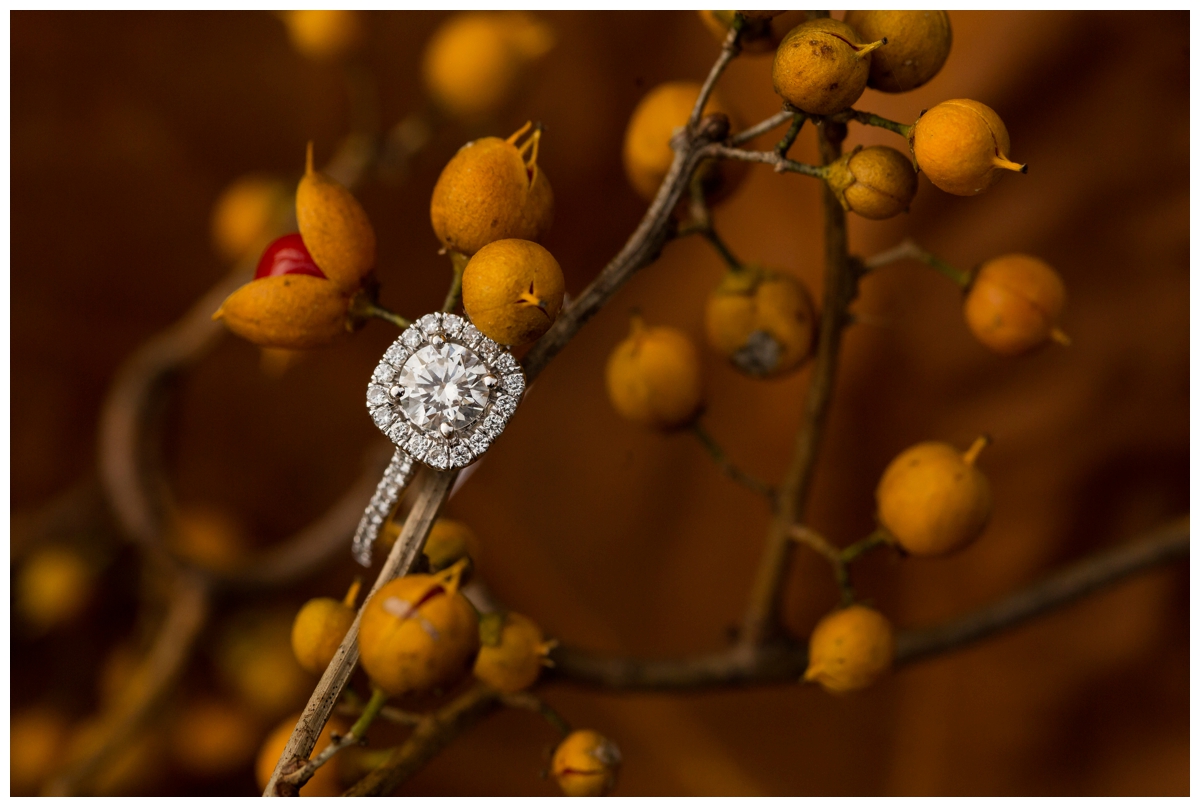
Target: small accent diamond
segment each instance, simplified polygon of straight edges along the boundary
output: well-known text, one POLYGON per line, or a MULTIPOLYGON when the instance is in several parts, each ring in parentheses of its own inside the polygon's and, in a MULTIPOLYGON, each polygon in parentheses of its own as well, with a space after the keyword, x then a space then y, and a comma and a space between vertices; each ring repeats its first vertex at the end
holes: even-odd
POLYGON ((371 415, 377 426, 381 429, 386 428, 394 418, 394 414, 391 408, 387 406, 380 406, 372 411, 371 415))
POLYGON ((401 338, 404 345, 410 348, 415 348, 421 344, 424 338, 420 330, 415 327, 411 327, 402 334, 401 338))
POLYGON ((387 435, 392 442, 398 446, 402 446, 411 435, 412 431, 406 422, 402 419, 397 419, 390 429, 387 435))
POLYGON ((461 317, 453 314, 443 314, 443 331, 449 337, 456 338, 460 335, 465 322, 461 317))
POLYGON ((434 443, 430 447, 424 460, 430 465, 439 469, 445 469, 448 465, 449 458, 447 450, 445 446, 438 443, 434 443))
POLYGON ((396 369, 386 361, 382 361, 376 368, 373 375, 374 380, 384 384, 392 381, 396 375, 396 369))
POLYGON ((388 393, 385 387, 376 385, 372 385, 368 387, 367 396, 368 404, 377 405, 388 403, 389 399, 388 393))
POLYGON ((504 376, 503 383, 503 388, 510 394, 519 398, 524 390, 524 377, 519 373, 514 373, 509 375, 504 376))
POLYGON ((505 424, 505 420, 500 414, 493 412, 486 417, 481 427, 483 431, 487 432, 491 439, 495 439, 502 431, 505 424))
POLYGON ((465 445, 459 444, 451 447, 450 458, 452 467, 464 467, 470 462, 473 456, 471 450, 465 445))
POLYGON ((395 366, 401 366, 407 359, 411 355, 411 351, 399 339, 392 344, 386 352, 384 356, 385 361, 395 366))
POLYGON ((419 434, 414 434, 406 445, 406 449, 414 458, 424 460, 425 453, 429 446, 430 442, 427 438, 419 434))
POLYGON ((497 370, 504 374, 512 373, 518 370, 518 364, 513 356, 509 353, 505 352, 500 357, 495 360, 494 365, 497 370))
POLYGON ((492 340, 486 337, 481 339, 477 347, 478 351, 489 364, 494 362, 501 350, 500 346, 492 340))
POLYGON ((441 327, 439 314, 435 313, 423 315, 417 322, 417 326, 426 334, 432 334, 438 332, 441 327))
POLYGON ((475 347, 483 337, 476 327, 467 323, 462 330, 461 341, 469 347, 475 347))
POLYGON ((489 434, 481 428, 474 433, 470 438, 469 443, 472 451, 476 454, 481 454, 489 447, 491 440, 489 434))
POLYGON ((503 413, 506 418, 512 416, 517 406, 517 400, 510 395, 504 394, 496 396, 494 403, 495 409, 503 413))

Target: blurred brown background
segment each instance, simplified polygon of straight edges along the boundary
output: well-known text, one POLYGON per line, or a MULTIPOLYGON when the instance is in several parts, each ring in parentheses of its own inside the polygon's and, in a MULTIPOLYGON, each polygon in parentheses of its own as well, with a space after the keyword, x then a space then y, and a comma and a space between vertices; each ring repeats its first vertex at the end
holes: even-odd
MULTIPOLYGON (((1062 273, 1070 293, 1063 326, 1076 343, 1013 361, 992 356, 969 336, 953 286, 917 264, 890 267, 864 282, 814 494, 814 526, 843 543, 871 530, 874 483, 890 458, 912 443, 933 438, 966 446, 982 430, 996 438, 981 462, 994 487, 996 516, 981 542, 950 560, 866 560, 858 587, 902 627, 924 624, 981 604, 1080 555, 1133 537, 1188 509, 1188 15, 1184 13, 951 13, 955 45, 942 73, 919 91, 895 96, 868 91, 856 106, 905 122, 940 100, 970 96, 995 108, 1011 132, 1013 158, 1031 166, 976 199, 947 196, 923 180, 911 214, 879 224, 851 216, 851 249, 866 256, 909 236, 963 269, 1005 251, 1039 254, 1062 273)), ((11 18, 12 511, 29 511, 87 475, 94 466, 98 405, 119 361, 226 273, 209 243, 209 209, 223 186, 249 170, 296 177, 307 139, 326 157, 347 127, 347 103, 339 70, 300 59, 271 14, 12 13, 11 18)), ((1005 636, 901 671, 863 694, 840 699, 801 685, 680 697, 602 694, 556 683, 543 693, 571 722, 612 736, 626 756, 618 794, 1186 794, 1189 790, 1188 574, 1179 564, 1123 584, 1005 636)), ((702 301, 723 270, 717 256, 697 241, 669 245, 578 337, 541 378, 513 425, 446 512, 475 526, 484 544, 479 567, 499 597, 572 645, 652 656, 719 648, 740 614, 768 523, 764 506, 720 475, 692 439, 646 433, 618 419, 605 400, 602 367, 634 308, 701 338, 702 301)), ((339 348, 314 354, 277 381, 260 373, 257 348, 230 337, 181 384, 169 439, 172 480, 182 502, 228 508, 263 546, 312 520, 358 475, 364 449, 382 440, 363 411, 362 386, 395 330, 377 322, 339 348)), ((623 243, 645 208, 623 181, 619 149, 626 120, 639 97, 662 80, 703 78, 718 49, 693 12, 545 14, 560 39, 516 104, 482 133, 507 135, 530 117, 545 122, 540 161, 556 191, 556 224, 546 241, 576 294, 623 243)), ((479 130, 442 126, 404 184, 358 192, 377 229, 383 302, 411 317, 436 307, 448 272, 428 222, 428 196, 442 164, 479 130)), ((812 180, 760 169, 715 216, 733 250, 820 284, 819 186, 812 180)), ((400 791, 407 794, 552 794, 555 786, 537 778, 554 735, 531 715, 508 712, 481 724, 400 791)), ((132 594, 108 593, 69 638, 29 638, 13 623, 12 705, 57 700, 78 716, 94 708, 84 677, 133 622, 132 594)), ((777 383, 750 382, 707 353, 708 426, 742 466, 767 478, 781 475, 808 372, 777 383)), ((367 61, 378 79, 386 124, 421 106, 420 49, 443 14, 371 13, 367 61)), ((802 637, 837 598, 824 562, 800 551, 787 593, 787 625, 802 637)), ((767 57, 742 57, 720 85, 746 125, 778 111, 767 57)), ((216 786, 168 777, 155 792, 255 792, 249 770, 216 786)), ((336 594, 352 573, 349 557, 285 600, 336 594)), ((854 127, 849 142, 898 144, 891 133, 854 127)), ((114 591, 134 574, 125 555, 105 576, 114 591)), ((792 156, 816 161, 812 131, 805 129, 792 156)))

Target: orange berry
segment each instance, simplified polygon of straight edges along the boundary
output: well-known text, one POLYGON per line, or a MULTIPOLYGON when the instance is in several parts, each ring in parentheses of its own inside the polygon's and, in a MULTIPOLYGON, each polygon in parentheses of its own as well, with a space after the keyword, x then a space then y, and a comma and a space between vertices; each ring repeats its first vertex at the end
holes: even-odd
POLYGON ((464 523, 440 517, 431 529, 424 548, 424 554, 428 559, 431 572, 435 573, 451 566, 465 557, 474 559, 478 553, 479 541, 472 529, 464 523))
POLYGON ((320 270, 337 287, 345 293, 352 293, 361 287, 363 278, 374 266, 376 255, 376 237, 366 212, 351 192, 331 177, 313 168, 313 145, 310 141, 307 149, 305 173, 298 185, 296 195, 296 219, 303 244, 320 270))
POLYGON ((550 51, 556 42, 552 28, 532 15, 519 11, 458 13, 447 18, 434 33, 425 49, 422 68, 425 84, 433 99, 441 109, 454 117, 471 122, 493 115, 509 102, 533 63, 550 51))
POLYGON ((494 137, 485 137, 467 144, 447 163, 436 183, 431 200, 431 222, 436 235, 446 248, 470 256, 493 241, 508 239, 540 241, 548 231, 553 219, 553 191, 537 161, 541 131, 536 129, 520 148, 517 144, 532 126, 528 123, 506 140, 494 137))
POLYGON ((596 732, 589 730, 579 730, 571 733, 559 744, 554 753, 551 766, 551 772, 564 794, 568 796, 605 796, 613 790, 622 760, 620 752, 615 744, 596 732))
POLYGON ((872 51, 884 44, 883 40, 861 45, 858 33, 847 24, 830 18, 819 18, 804 22, 791 29, 777 48, 772 70, 772 77, 775 91, 796 108, 814 115, 831 115, 852 106, 865 89, 870 69, 872 51))
MULTIPOLYGON (((260 748, 255 765, 256 780, 260 792, 265 789, 294 729, 301 717, 301 713, 296 713, 283 721, 271 732, 260 748)), ((332 797, 341 795, 343 789, 340 777, 340 754, 334 756, 317 770, 300 791, 301 796, 332 797)), ((318 736, 312 753, 320 753, 332 740, 331 736, 334 731, 343 734, 349 729, 339 720, 335 718, 329 720, 318 736)))
POLYGON ((729 272, 709 296, 705 312, 705 327, 708 344, 742 372, 753 377, 779 377, 799 367, 811 356, 815 338, 814 327, 816 317, 812 300, 807 288, 794 276, 749 264, 737 272, 729 272))
POLYGON ((503 345, 521 345, 535 340, 548 330, 559 313, 564 295, 564 279, 558 263, 545 248, 531 241, 512 238, 491 242, 479 250, 465 267, 462 279, 462 302, 464 310, 475 326, 486 336, 503 345))
POLYGON ((247 258, 263 247, 283 224, 286 214, 285 207, 288 197, 287 189, 282 182, 270 177, 258 175, 247 175, 237 179, 224 189, 214 205, 211 226, 214 247, 221 257, 232 262, 247 258))
POLYGON ((360 47, 364 38, 363 24, 360 16, 361 12, 352 10, 319 10, 287 10, 281 14, 292 45, 302 56, 317 61, 336 61, 349 55, 360 47))
POLYGON ((943 555, 966 546, 978 538, 990 518, 992 503, 990 487, 985 476, 974 464, 977 455, 989 441, 981 436, 964 455, 946 443, 934 442, 920 443, 902 452, 886 468, 876 491, 878 521, 905 551, 916 556, 943 555))
POLYGON ((1026 166, 1012 162, 1007 156, 1010 146, 1009 135, 1001 119, 990 107, 970 99, 956 99, 943 102, 925 112, 915 123, 909 136, 910 145, 917 168, 927 176, 934 185, 946 192, 962 196, 971 196, 982 192, 999 180, 1005 170, 1026 173, 1026 166))
POLYGON ((318 676, 324 673, 353 622, 356 612, 350 604, 331 598, 322 597, 308 600, 296 615, 291 634, 291 646, 296 659, 305 671, 318 676))
POLYGON ((292 349, 310 349, 328 345, 351 330, 352 324, 349 314, 350 298, 344 294, 329 280, 308 275, 284 275, 254 280, 244 285, 230 295, 213 316, 213 320, 221 320, 232 332, 259 346, 292 349))
POLYGON ((62 763, 64 750, 68 741, 69 729, 67 719, 55 709, 38 706, 13 712, 10 724, 10 795, 17 796, 34 795, 62 763))
POLYGON ((686 426, 699 414, 703 401, 700 365, 696 350, 691 341, 682 331, 668 327, 646 327, 639 316, 632 319, 630 335, 616 347, 610 355, 606 370, 606 386, 611 403, 622 417, 643 425, 665 430, 686 426))
POLYGON ((910 159, 894 149, 884 146, 872 146, 865 148, 857 148, 829 166, 827 182, 844 209, 871 220, 886 219, 907 211, 917 191, 918 181, 910 159))
POLYGON ((543 666, 549 666, 548 655, 555 643, 546 641, 540 627, 526 616, 513 612, 502 614, 488 614, 480 620, 481 646, 473 668, 475 677, 500 692, 513 693, 533 686, 543 666))
POLYGON ((48 546, 34 551, 19 567, 15 583, 16 595, 15 609, 35 631, 44 632, 74 620, 82 614, 91 598, 94 585, 95 572, 90 565, 78 552, 64 546, 48 546))
POLYGON ((366 606, 360 623, 359 646, 362 665, 375 684, 391 695, 428 691, 453 684, 470 669, 479 645, 478 616, 470 602, 458 592, 461 574, 466 564, 465 560, 436 575, 410 575, 390 581, 373 594, 366 606))
POLYGON ((267 611, 243 611, 235 615, 219 634, 215 648, 215 663, 220 678, 249 707, 267 719, 273 719, 303 705, 315 682, 313 677, 300 666, 293 653, 290 638, 293 619, 288 611, 274 609, 267 611))
POLYGON ((243 707, 222 699, 210 696, 201 696, 187 701, 173 717, 170 727, 169 742, 172 757, 176 764, 186 772, 197 777, 218 777, 231 773, 250 761, 254 756, 261 730, 257 718, 243 707))
POLYGON ((842 693, 862 689, 870 685, 890 668, 894 655, 894 639, 892 627, 887 619, 876 610, 862 605, 853 605, 833 612, 824 617, 815 628, 809 642, 809 663, 803 680, 820 684, 827 692, 842 693))
POLYGON ((758 55, 772 53, 790 29, 806 20, 805 11, 766 12, 696 11, 701 20, 719 42, 724 42, 737 12, 746 17, 740 41, 744 52, 750 55, 758 55))
POLYGON ((209 569, 226 570, 235 567, 246 554, 246 538, 242 525, 226 512, 208 507, 191 507, 180 510, 169 540, 175 552, 181 557, 209 569))
POLYGON ((1070 341, 1056 325, 1065 303, 1065 287, 1058 273, 1042 260, 1029 255, 1010 254, 991 259, 979 267, 970 283, 964 303, 964 313, 968 326, 977 339, 994 352, 1008 356, 1019 355, 1053 340, 1067 345, 1070 341))
MULTIPOLYGON (((676 130, 686 125, 701 90, 700 83, 679 81, 660 84, 644 96, 635 109, 626 128, 623 150, 623 160, 626 176, 639 196, 648 201, 654 198, 674 159, 675 154, 670 142, 676 130)), ((702 174, 706 194, 712 203, 725 198, 737 187, 746 174, 747 166, 739 161, 708 161, 697 168, 702 174)), ((703 115, 720 113, 729 117, 732 127, 736 127, 736 118, 717 92, 713 92, 703 110, 703 115)))
POLYGON ((950 52, 952 38, 949 17, 946 11, 881 10, 877 11, 850 10, 846 13, 845 22, 851 26, 866 40, 887 39, 887 45, 872 54, 868 86, 885 92, 896 93, 912 90, 928 82, 940 71, 950 52))

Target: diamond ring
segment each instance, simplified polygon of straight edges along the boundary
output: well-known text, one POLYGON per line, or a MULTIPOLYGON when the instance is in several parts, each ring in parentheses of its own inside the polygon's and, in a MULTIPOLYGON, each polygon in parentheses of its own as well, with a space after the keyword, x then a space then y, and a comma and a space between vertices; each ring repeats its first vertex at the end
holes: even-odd
POLYGON ((403 332, 386 351, 367 386, 367 407, 376 425, 397 448, 357 528, 352 545, 353 556, 361 565, 370 566, 372 546, 405 487, 411 480, 418 461, 440 470, 463 468, 479 458, 502 431, 516 409, 525 388, 525 377, 519 364, 507 349, 486 337, 464 318, 452 314, 428 313, 403 332))

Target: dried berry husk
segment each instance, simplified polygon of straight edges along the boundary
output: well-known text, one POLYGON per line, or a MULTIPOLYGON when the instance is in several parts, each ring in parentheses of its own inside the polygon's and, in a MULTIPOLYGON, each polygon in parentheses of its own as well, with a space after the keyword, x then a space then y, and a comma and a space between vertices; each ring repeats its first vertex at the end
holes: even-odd
POLYGON ((863 45, 854 29, 842 22, 827 17, 804 22, 789 31, 777 49, 772 70, 772 77, 775 91, 795 107, 810 114, 825 116, 840 112, 854 104, 865 89, 869 73, 872 51, 884 44, 882 40, 863 45))
POLYGON ((907 211, 917 191, 918 183, 917 175, 910 160, 897 150, 884 146, 873 146, 866 148, 857 148, 828 167, 827 182, 844 209, 871 220, 883 220, 907 211))
POLYGON ((851 26, 865 39, 871 41, 886 39, 888 44, 872 54, 868 86, 885 92, 896 93, 910 91, 928 82, 940 71, 950 52, 952 42, 951 25, 946 11, 881 10, 873 11, 851 10, 846 13, 845 22, 851 26))
POLYGON ((487 244, 471 258, 464 270, 462 280, 462 301, 464 310, 475 326, 486 336, 503 345, 523 345, 536 339, 546 332, 554 322, 561 308, 565 291, 562 270, 552 255, 543 247, 531 241, 518 239, 505 239, 487 244))
POLYGON ((462 561, 437 575, 409 575, 389 582, 374 593, 365 607, 360 625, 359 644, 362 665, 374 683, 390 695, 425 692, 452 685, 470 670, 479 647, 478 616, 473 607, 459 592, 460 576, 467 561, 462 561))
POLYGON ((494 137, 486 137, 467 144, 447 163, 436 183, 431 200, 431 222, 436 235, 447 249, 469 256, 495 241, 513 238, 537 242, 547 234, 553 221, 554 201, 550 183, 536 162, 541 133, 538 129, 530 133, 530 123, 505 140, 494 137))
POLYGON ((553 48, 556 38, 551 27, 532 15, 521 11, 468 12, 452 15, 434 33, 425 49, 422 68, 425 85, 437 106, 451 116, 467 122, 476 122, 495 114, 510 101, 528 72, 529 67, 553 48))
POLYGON ((994 258, 981 265, 975 273, 964 301, 964 315, 969 328, 979 341, 998 354, 1012 356, 1023 354, 1052 340, 1065 344, 1070 342, 1056 326, 1067 297, 1061 276, 1040 258, 1022 254, 1011 254, 994 258))
POLYGON ((803 680, 819 683, 827 692, 840 694, 868 687, 889 669, 894 657, 894 637, 890 622, 876 610, 862 605, 853 605, 833 612, 822 619, 815 628, 809 642, 809 664, 803 680))
POLYGON ((987 441, 983 437, 964 454, 948 444, 937 442, 920 443, 901 453, 886 468, 876 491, 878 521, 905 551, 914 556, 939 556, 964 548, 980 536, 990 519, 992 499, 988 480, 974 464, 974 460, 987 441))
POLYGON ((351 300, 329 280, 306 275, 284 275, 254 280, 242 286, 228 297, 213 316, 214 320, 221 320, 234 333, 261 347, 308 349, 329 345, 350 330, 352 325, 348 312, 351 300))
POLYGON ((298 185, 296 197, 296 213, 298 228, 304 244, 319 268, 332 283, 344 292, 350 293, 362 287, 362 280, 374 266, 376 255, 376 239, 373 228, 365 211, 349 190, 327 175, 314 169, 312 142, 308 146, 305 174, 298 185))
POLYGON ((969 99, 955 99, 943 102, 925 112, 915 123, 909 136, 912 153, 918 171, 925 173, 932 183, 943 191, 957 195, 970 196, 981 193, 1000 179, 1006 171, 1026 172, 1026 166, 1012 162, 1007 155, 1010 148, 1009 135, 1001 119, 990 107, 969 99))
POLYGON ((595 731, 587 730, 576 730, 566 737, 555 750, 551 765, 551 772, 563 793, 569 796, 605 796, 614 789, 622 760, 620 752, 615 744, 595 731))
MULTIPOLYGON (((632 113, 626 129, 623 144, 623 162, 627 178, 638 195, 649 202, 654 198, 674 159, 675 153, 671 146, 671 140, 676 130, 686 125, 701 90, 701 85, 694 82, 668 82, 657 86, 644 96, 632 113)), ((739 161, 707 161, 698 167, 706 196, 711 205, 725 199, 736 189, 747 174, 748 165, 739 161)), ((703 109, 703 115, 722 114, 729 119, 731 129, 739 128, 736 118, 720 95, 714 91, 703 109)))
POLYGON ((703 402, 700 365, 696 350, 691 341, 682 331, 668 327, 648 327, 638 316, 632 319, 630 336, 617 345, 610 355, 606 369, 606 386, 611 403, 622 417, 648 427, 664 430, 676 429, 690 424, 700 412, 703 402))
POLYGON ((740 371, 752 377, 771 378, 783 376, 801 367, 811 356, 815 341, 815 312, 812 298, 804 284, 791 275, 755 265, 747 265, 739 271, 728 273, 706 301, 705 328, 708 345, 728 359, 740 371))

